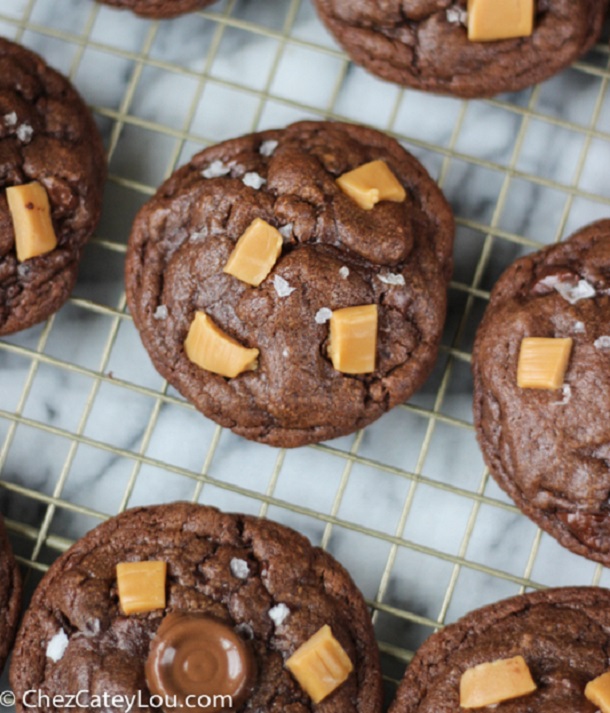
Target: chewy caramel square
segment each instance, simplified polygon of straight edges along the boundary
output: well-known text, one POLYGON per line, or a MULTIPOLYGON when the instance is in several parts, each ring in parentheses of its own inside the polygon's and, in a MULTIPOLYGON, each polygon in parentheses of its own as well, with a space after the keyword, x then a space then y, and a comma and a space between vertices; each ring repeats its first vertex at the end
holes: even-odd
POLYGON ((326 624, 299 648, 295 652, 286 662, 286 666, 315 703, 319 703, 346 681, 353 668, 353 664, 339 642, 334 638, 331 628, 326 624))
POLYGON ((243 372, 257 368, 259 349, 245 347, 221 330, 205 312, 197 311, 190 327, 184 345, 185 352, 189 360, 201 368, 228 378, 234 378, 243 372))
POLYGON ((376 304, 343 308, 333 311, 330 320, 330 337, 328 353, 335 369, 343 373, 352 374, 370 373, 375 370, 378 320, 378 310, 376 304))
POLYGON ((337 183, 343 192, 351 198, 362 208, 370 211, 378 202, 386 200, 396 202, 403 202, 406 197, 405 189, 383 160, 374 160, 342 175, 337 179, 337 183))
POLYGON ((467 8, 468 18, 468 37, 469 41, 487 42, 513 38, 530 36, 533 32, 535 9, 535 0, 468 0, 467 8))
POLYGON ((468 709, 479 708, 493 705, 532 693, 537 687, 533 680, 528 666, 523 657, 519 655, 511 658, 496 660, 492 662, 483 663, 468 669, 463 673, 460 682, 460 706, 468 709))
POLYGON ((272 269, 281 253, 283 242, 282 237, 278 230, 260 218, 255 218, 238 240, 228 259, 223 271, 252 286, 259 286, 272 269))
POLYGON ((610 671, 609 671, 588 682, 585 688, 585 697, 595 705, 603 713, 610 713, 610 671))
POLYGON ((121 609, 127 615, 147 612, 166 608, 166 578, 167 564, 163 561, 141 561, 135 562, 118 563, 116 567, 117 584, 121 609))
POLYGON ((528 338, 522 338, 517 371, 517 383, 520 388, 544 389, 553 390, 561 388, 569 362, 573 342, 571 338, 528 338))
POLYGON ((35 181, 27 184, 6 187, 6 195, 15 235, 15 244, 17 259, 20 262, 48 253, 55 249, 57 245, 57 239, 52 222, 50 206, 47 192, 43 185, 35 181))

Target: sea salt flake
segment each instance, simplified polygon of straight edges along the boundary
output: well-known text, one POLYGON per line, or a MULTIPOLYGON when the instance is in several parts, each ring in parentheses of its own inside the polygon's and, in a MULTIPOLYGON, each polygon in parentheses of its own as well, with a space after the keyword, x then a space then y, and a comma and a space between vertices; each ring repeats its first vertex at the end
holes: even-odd
POLYGON ((282 356, 286 358, 289 356, 289 350, 286 348, 284 348, 282 352, 282 356))
POLYGON ((384 275, 378 274, 377 276, 380 281, 385 284, 397 286, 405 286, 405 280, 402 274, 389 273, 384 275))
POLYGON ((273 607, 269 611, 269 616, 274 623, 276 627, 281 626, 290 614, 290 610, 287 605, 283 603, 279 603, 273 607))
POLYGON ((610 336, 604 335, 596 339, 594 343, 594 347, 598 349, 610 349, 610 336))
POLYGON ((207 228, 202 229, 191 234, 188 239, 190 243, 194 243, 204 239, 208 236, 209 232, 207 228))
POLYGON ((581 321, 576 321, 573 326, 573 333, 577 334, 581 334, 585 333, 585 326, 583 322, 581 321))
POLYGON ((293 229, 293 223, 291 222, 279 228, 279 231, 278 231, 283 238, 288 240, 292 237, 293 229))
POLYGON ((453 6, 446 9, 446 18, 449 23, 454 24, 458 24, 467 25, 467 11, 457 6, 453 6))
POLYGON ((324 307, 317 311, 314 319, 317 324, 323 324, 330 320, 333 311, 328 308, 324 307))
POLYGON ((242 179, 243 184, 256 190, 260 189, 267 181, 256 172, 246 172, 242 179))
POLYGON ((289 285, 289 284, 284 278, 279 275, 275 275, 273 280, 273 284, 277 295, 281 298, 289 296, 296 288, 289 285))
POLYGON ((566 405, 570 401, 572 394, 571 386, 565 382, 562 387, 562 400, 554 402, 554 405, 566 405))
POLYGON ((28 276, 31 270, 30 266, 24 263, 20 263, 17 267, 17 272, 20 277, 24 277, 28 276))
POLYGON ((54 662, 60 661, 63 657, 69 643, 68 635, 61 629, 48 643, 46 651, 46 656, 54 662))
POLYGON ((262 142, 259 148, 259 153, 264 156, 268 157, 272 156, 276 149, 278 145, 278 141, 274 140, 267 140, 262 142))
POLYGON ((201 173, 202 176, 207 179, 215 178, 224 176, 230 173, 231 168, 222 161, 220 160, 215 160, 205 169, 201 173))
POLYGON ((346 266, 342 266, 339 270, 339 275, 340 275, 342 279, 347 279, 348 275, 349 277, 350 272, 349 268, 346 266))
POLYGON ((155 320, 163 320, 167 319, 168 315, 168 309, 166 305, 158 305, 153 315, 155 320))
POLYGON ((14 111, 4 115, 3 120, 4 124, 8 127, 12 127, 16 125, 18 120, 17 114, 14 111))
POLYGON ((230 562, 230 568, 231 574, 235 577, 239 579, 247 579, 249 575, 249 568, 248 563, 244 560, 236 558, 232 558, 230 562))
POLYGON ((28 124, 24 123, 24 124, 19 125, 16 131, 16 135, 20 142, 24 143, 28 143, 31 139, 33 135, 34 131, 32 127, 28 124))
POLYGON ((567 301, 571 304, 574 304, 582 299, 587 299, 595 296, 596 292, 594 287, 583 278, 575 285, 562 281, 556 275, 551 275, 542 279, 540 283, 550 288, 554 289, 567 301))

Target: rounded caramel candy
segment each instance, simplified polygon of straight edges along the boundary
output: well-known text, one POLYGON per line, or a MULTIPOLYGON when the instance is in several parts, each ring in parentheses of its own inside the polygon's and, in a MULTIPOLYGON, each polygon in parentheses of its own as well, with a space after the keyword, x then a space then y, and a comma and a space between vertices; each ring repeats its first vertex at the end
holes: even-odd
POLYGON ((201 613, 170 613, 164 618, 152 643, 146 666, 146 679, 151 694, 163 698, 162 707, 168 711, 177 708, 212 713, 226 709, 237 709, 247 700, 255 680, 256 668, 253 654, 247 643, 228 625, 216 619, 201 613))

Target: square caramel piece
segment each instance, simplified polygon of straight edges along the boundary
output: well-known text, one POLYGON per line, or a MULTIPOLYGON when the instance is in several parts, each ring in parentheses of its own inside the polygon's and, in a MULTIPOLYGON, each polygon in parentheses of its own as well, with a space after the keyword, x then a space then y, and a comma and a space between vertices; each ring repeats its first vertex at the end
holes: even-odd
POLYGON ((167 565, 165 561, 142 561, 121 563, 116 565, 117 584, 121 608, 124 613, 128 615, 147 612, 166 608, 166 577, 167 565))
POLYGON ((353 664, 340 644, 333 635, 329 625, 325 625, 301 646, 294 653, 286 662, 286 666, 315 703, 320 702, 346 681, 353 668, 353 664))
POLYGON ((15 235, 15 244, 17 260, 21 262, 50 252, 57 247, 57 239, 52 222, 50 206, 47 192, 43 185, 36 181, 26 184, 7 187, 6 195, 15 235))
POLYGON ((523 657, 519 655, 514 657, 481 664, 468 669, 462 674, 460 681, 460 706, 469 709, 479 708, 493 705, 531 693, 538 688, 533 680, 528 666, 523 657))
POLYGON ((197 311, 191 324, 184 344, 185 352, 189 360, 201 368, 228 378, 234 378, 246 370, 256 370, 259 353, 258 349, 245 347, 221 330, 205 312, 197 311))
POLYGON ((343 308, 333 311, 330 320, 330 337, 328 353, 335 369, 343 373, 352 374, 370 373, 375 370, 377 335, 378 312, 376 304, 343 308))
POLYGON ((283 240, 278 230, 260 218, 256 218, 238 240, 223 270, 226 274, 230 274, 242 281, 253 286, 259 286, 273 268, 282 250, 283 240))
POLYGON ((570 358, 573 342, 572 338, 528 338, 522 338, 517 371, 517 382, 519 387, 524 388, 544 389, 553 390, 561 388, 570 358))
POLYGON ((585 688, 585 697, 595 705, 603 713, 610 713, 610 671, 609 671, 588 682, 585 688))
POLYGON ((383 160, 374 160, 346 173, 339 177, 336 181, 342 191, 355 201, 360 207, 366 210, 371 210, 378 202, 386 200, 396 202, 403 202, 407 196, 404 188, 383 160))
POLYGON ((535 0, 468 0, 467 8, 468 20, 468 40, 482 42, 529 36, 533 33, 535 9, 535 0))

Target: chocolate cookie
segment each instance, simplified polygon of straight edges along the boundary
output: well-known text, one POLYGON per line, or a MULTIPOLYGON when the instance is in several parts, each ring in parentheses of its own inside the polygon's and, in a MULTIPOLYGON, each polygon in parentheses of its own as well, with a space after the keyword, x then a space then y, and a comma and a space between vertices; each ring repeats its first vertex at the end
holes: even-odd
POLYGON ((18 45, 0 38, 0 335, 8 334, 31 326, 45 319, 62 305, 68 297, 76 280, 78 265, 84 244, 92 233, 100 216, 105 168, 104 152, 100 136, 89 110, 67 79, 46 65, 42 58, 18 45), (42 242, 53 241, 42 247, 39 242, 18 250, 20 233, 29 241, 33 233, 42 242), (18 231, 20 222, 25 228, 18 231))
POLYGON ((514 597, 475 611, 431 636, 418 651, 409 666, 389 713, 458 713, 464 710, 460 705, 460 680, 465 671, 481 664, 523 656, 537 690, 516 698, 477 709, 485 711, 494 710, 498 713, 520 713, 549 712, 594 713, 598 708, 585 697, 584 691, 586 684, 608 670, 608 649, 610 645, 610 591, 589 586, 553 589, 514 597))
MULTIPOLYGON (((11 664, 10 678, 20 712, 33 703, 38 712, 57 709, 23 697, 32 689, 48 697, 81 694, 80 706, 92 710, 122 710, 126 705, 108 704, 109 697, 120 696, 122 701, 137 700, 137 709, 149 711, 161 696, 199 710, 184 694, 200 696, 232 695, 232 710, 303 713, 316 710, 374 713, 381 712, 381 681, 378 654, 368 608, 348 574, 332 557, 289 528, 250 516, 221 513, 212 508, 182 502, 169 505, 131 510, 95 528, 55 562, 38 587, 20 629, 11 664), (335 679, 338 667, 346 674, 318 709, 300 683, 302 671, 295 667, 295 652, 315 635, 326 637, 330 649, 319 651, 322 662, 331 650, 331 665, 322 679, 335 679), (347 669, 338 663, 337 651, 348 658, 347 669)), ((314 671, 309 683, 319 683, 314 671)))
POLYGON ((444 197, 420 164, 395 141, 372 129, 340 123, 300 122, 282 130, 272 130, 235 139, 204 150, 173 175, 137 215, 129 242, 126 271, 127 299, 135 323, 158 371, 206 415, 245 437, 278 446, 297 446, 342 435, 363 427, 412 394, 422 384, 435 362, 445 315, 446 291, 452 267, 453 217, 444 197), (329 333, 334 323, 331 314, 344 308, 365 305, 378 319, 372 371, 354 374, 338 370, 329 356, 329 333), (232 379, 193 364, 183 345, 197 316, 203 313, 238 346, 250 366, 232 379), (239 240, 256 220, 260 238, 276 240, 267 278, 255 287, 225 271, 239 240), (393 197, 365 210, 339 186, 336 179, 370 161, 392 185, 393 197))
POLYGON ((21 580, 19 570, 13 556, 3 521, 0 515, 0 672, 1 672, 11 647, 17 627, 21 601, 21 580))
POLYGON ((570 64, 591 47, 599 36, 607 6, 606 0, 537 0, 533 31, 530 36, 481 42, 468 40, 466 0, 421 0, 382 2, 372 0, 314 0, 321 19, 354 61, 380 77, 409 87, 464 97, 483 97, 521 89, 546 79, 570 64))
POLYGON ((156 19, 168 18, 205 8, 217 0, 98 0, 109 5, 123 9, 128 9, 141 16, 156 19))
POLYGON ((610 219, 592 224, 565 241, 518 260, 507 269, 493 289, 490 302, 477 334, 473 354, 474 392, 474 416, 479 442, 491 473, 524 513, 571 551, 610 565, 610 527, 608 496, 610 489, 610 298, 610 219), (539 384, 537 388, 528 386, 555 362, 560 370, 554 383, 539 384), (518 379, 525 378, 526 386, 518 386, 518 379), (541 356, 542 365, 535 365, 536 356, 541 356), (544 338, 523 343, 524 338, 544 338))

